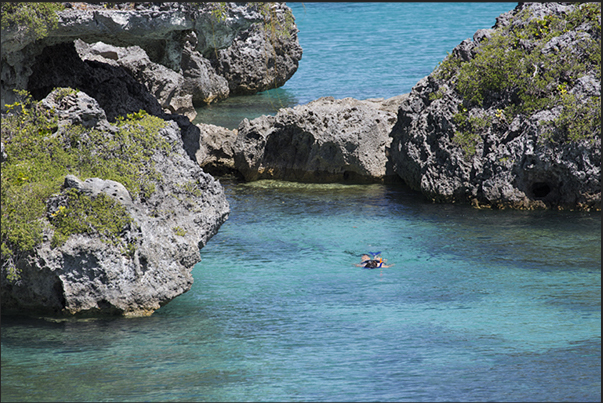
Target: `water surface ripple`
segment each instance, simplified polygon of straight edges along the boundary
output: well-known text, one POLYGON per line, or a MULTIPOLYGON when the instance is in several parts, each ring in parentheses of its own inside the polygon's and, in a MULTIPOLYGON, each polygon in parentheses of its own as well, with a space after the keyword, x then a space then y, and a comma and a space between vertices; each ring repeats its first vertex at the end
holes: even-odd
POLYGON ((2 400, 54 401, 600 401, 600 288, 601 216, 593 213, 536 211, 530 212, 476 210, 466 206, 430 204, 402 185, 308 185, 262 180, 251 184, 225 184, 232 209, 231 217, 201 253, 203 259, 194 269, 194 288, 147 318, 56 322, 37 319, 2 318, 2 400), (370 270, 353 267, 362 252, 380 250, 394 267, 370 270))
MULTIPOLYGON (((274 181, 234 184, 223 180, 232 211, 229 219, 201 252, 202 261, 193 268, 194 287, 147 318, 70 321, 2 317, 1 401, 600 401, 601 213, 476 210, 466 206, 431 204, 401 185, 308 185, 274 181), (367 271, 353 265, 365 251, 381 251, 394 267, 367 271)), ((236 97, 200 110, 199 121, 235 128, 244 117, 252 118, 324 96, 366 98, 405 94, 459 43, 479 29, 492 27, 498 15, 513 8, 515 3, 290 3, 295 15, 304 56, 294 77, 282 88, 249 97, 236 97)))

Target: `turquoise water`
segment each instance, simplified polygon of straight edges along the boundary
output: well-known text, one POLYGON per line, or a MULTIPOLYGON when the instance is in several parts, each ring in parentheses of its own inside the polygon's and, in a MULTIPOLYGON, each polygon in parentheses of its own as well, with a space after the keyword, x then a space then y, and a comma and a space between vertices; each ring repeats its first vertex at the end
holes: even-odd
POLYGON ((525 212, 476 210, 465 206, 429 204, 401 185, 303 185, 262 180, 251 184, 225 184, 232 210, 230 218, 202 252, 202 261, 193 269, 194 287, 148 318, 81 321, 55 323, 43 320, 2 318, 2 400, 137 401, 600 401, 600 312, 601 222, 599 214, 549 211, 525 212), (362 252, 379 250, 393 267, 370 270, 354 267, 362 252))
POLYGON ((440 61, 462 41, 471 38, 478 29, 492 28, 498 15, 512 10, 518 3, 415 3, 396 2, 392 3, 286 3, 292 8, 299 31, 298 38, 303 50, 303 55, 296 73, 283 87, 251 96, 233 97, 219 104, 197 109, 198 115, 196 122, 209 123, 235 129, 244 117, 251 119, 264 114, 275 114, 279 108, 304 104, 320 97, 331 96, 338 98, 353 97, 357 99, 378 98, 387 98, 406 93, 422 78, 430 74, 440 61))
MULTIPOLYGON (((314 185, 269 181, 241 184, 222 179, 232 209, 229 219, 201 252, 202 261, 193 268, 194 287, 147 318, 57 321, 34 318, 2 317, 2 401, 601 401, 601 355, 601 213, 475 210, 467 206, 431 204, 402 185, 314 185), (365 251, 380 251, 393 267, 369 270, 353 266, 365 251)), ((241 97, 212 109, 216 118, 233 120, 262 108, 268 113, 272 95, 264 93, 256 97, 241 97)), ((336 5, 308 3, 302 21, 303 5, 292 5, 300 28, 311 27, 312 18, 334 21, 336 5)), ((457 43, 473 34, 461 30, 472 6, 453 4, 461 13, 445 19, 457 43)), ((294 79, 279 94, 297 103, 313 92, 294 79)), ((394 14, 391 4, 360 5, 374 11, 373 26, 379 26, 394 14)), ((427 3, 419 14, 405 13, 400 22, 412 18, 419 32, 435 5, 427 3)), ((480 28, 492 26, 497 15, 514 7, 492 2, 480 28)), ((319 74, 303 71, 312 63, 312 41, 300 34, 306 64, 300 64, 299 76, 319 74)), ((355 88, 330 88, 362 99, 364 80, 381 81, 369 73, 355 88)), ((355 80, 335 74, 323 86, 355 80)))

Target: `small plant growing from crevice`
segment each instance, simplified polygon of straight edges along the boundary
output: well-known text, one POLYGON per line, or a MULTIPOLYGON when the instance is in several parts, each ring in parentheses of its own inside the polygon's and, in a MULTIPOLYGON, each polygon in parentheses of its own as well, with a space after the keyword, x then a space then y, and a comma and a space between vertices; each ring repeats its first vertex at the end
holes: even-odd
POLYGON ((175 234, 179 236, 184 236, 186 235, 186 231, 185 230, 178 226, 174 227, 172 229, 175 234))
POLYGON ((274 44, 279 37, 290 38, 291 36, 291 30, 294 24, 294 16, 290 10, 286 10, 281 17, 277 11, 275 3, 263 2, 251 2, 249 5, 256 7, 262 16, 264 20, 263 26, 264 30, 268 35, 269 40, 274 44))
POLYGON ((189 194, 193 195, 197 197, 202 197, 203 194, 196 181, 192 180, 188 180, 185 184, 181 185, 177 185, 177 187, 182 189, 185 192, 189 194))
POLYGON ((80 90, 67 87, 59 87, 61 88, 56 88, 54 89, 55 93, 55 100, 60 103, 62 101, 66 98, 72 95, 75 95, 79 93, 79 91, 80 90))

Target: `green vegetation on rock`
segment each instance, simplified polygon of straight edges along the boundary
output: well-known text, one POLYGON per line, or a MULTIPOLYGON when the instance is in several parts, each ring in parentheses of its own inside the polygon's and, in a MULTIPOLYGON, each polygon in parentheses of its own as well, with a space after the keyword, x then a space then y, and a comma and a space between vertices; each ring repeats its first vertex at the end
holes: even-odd
MULTIPOLYGON (((528 8, 520 11, 517 16, 521 23, 513 23, 495 30, 477 46, 475 57, 465 63, 454 55, 448 55, 440 64, 434 75, 438 80, 452 80, 454 89, 462 96, 464 109, 481 108, 491 111, 494 118, 494 109, 502 107, 505 122, 510 122, 518 115, 529 117, 536 112, 561 107, 562 111, 556 120, 544 124, 545 137, 551 141, 575 141, 583 139, 592 139, 600 135, 600 121, 601 99, 597 96, 578 98, 567 91, 577 80, 594 72, 594 78, 600 82, 601 74, 600 3, 577 3, 573 11, 562 17, 548 15, 541 18, 533 18, 528 8), (572 46, 557 46, 565 40, 573 42, 572 46)), ((456 140, 468 150, 475 149, 470 144, 477 139, 474 134, 480 130, 480 122, 476 125, 471 124, 465 112, 460 111, 454 120, 462 123, 456 140)), ((435 93, 430 96, 431 101, 437 99, 443 94, 435 93)))
POLYGON ((58 17, 56 13, 64 9, 63 3, 57 2, 1 2, 1 30, 12 29, 16 27, 23 30, 23 35, 33 35, 35 39, 40 39, 46 36, 49 28, 56 28, 58 21, 58 17))
POLYGON ((480 139, 480 134, 488 128, 492 123, 492 117, 485 114, 482 116, 476 116, 472 117, 468 116, 468 110, 463 105, 459 105, 459 111, 452 117, 457 126, 461 130, 455 131, 453 140, 461 146, 466 156, 471 156, 475 154, 476 150, 476 146, 480 139))
POLYGON ((275 3, 263 2, 250 2, 249 5, 256 7, 264 19, 264 31, 268 33, 270 39, 273 43, 279 37, 290 38, 291 34, 291 29, 294 24, 294 17, 291 10, 286 10, 284 17, 281 22, 273 6, 275 3))
MULTIPOLYGON (((65 192, 66 203, 53 213, 48 212, 46 204, 51 195, 60 194, 66 174, 72 174, 83 180, 93 177, 112 180, 122 183, 134 198, 148 198, 154 190, 154 183, 162 178, 155 170, 151 157, 157 149, 167 153, 172 148, 159 132, 165 125, 164 121, 143 111, 118 119, 115 131, 101 131, 77 125, 59 126, 56 113, 43 107, 42 103, 33 101, 25 91, 19 91, 21 101, 7 106, 8 114, 2 118, 1 135, 6 154, 1 166, 1 209, 2 217, 1 242, 2 266, 30 251, 42 241, 43 229, 49 225, 54 229, 53 247, 62 244, 71 234, 80 233, 95 234, 105 241, 115 243, 130 219, 122 205, 103 195, 91 199, 72 190, 65 192)), ((61 90, 56 99, 78 96, 74 90, 61 90)))
POLYGON ((102 193, 92 198, 74 189, 67 189, 66 193, 67 199, 67 206, 61 205, 55 213, 50 214, 50 223, 56 228, 51 243, 52 247, 60 246, 73 234, 84 234, 97 235, 106 242, 116 245, 121 232, 130 224, 131 220, 123 205, 116 201, 106 194, 102 193))
POLYGON ((180 236, 184 236, 186 235, 186 231, 185 230, 178 226, 172 228, 173 232, 177 235, 180 236))
MULTIPOLYGON (((294 24, 294 17, 291 10, 287 10, 282 21, 279 18, 274 6, 275 2, 250 2, 246 4, 259 12, 263 19, 263 27, 265 32, 270 34, 269 39, 274 40, 280 36, 287 38, 291 35, 290 31, 294 24)), ((215 2, 213 3, 209 3, 211 6, 211 15, 219 22, 224 22, 226 19, 232 3, 224 2, 215 2)), ((206 4, 204 3, 195 3, 198 4, 206 4)))

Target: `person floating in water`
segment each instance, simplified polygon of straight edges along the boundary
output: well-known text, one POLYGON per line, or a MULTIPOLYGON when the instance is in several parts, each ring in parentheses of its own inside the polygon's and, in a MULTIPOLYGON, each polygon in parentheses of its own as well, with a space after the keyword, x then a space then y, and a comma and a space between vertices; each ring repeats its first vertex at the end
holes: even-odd
POLYGON ((361 263, 354 265, 358 267, 362 267, 366 269, 385 268, 391 267, 394 265, 386 265, 385 260, 381 258, 380 253, 382 252, 368 252, 373 255, 372 258, 369 254, 365 254, 361 255, 361 263))

